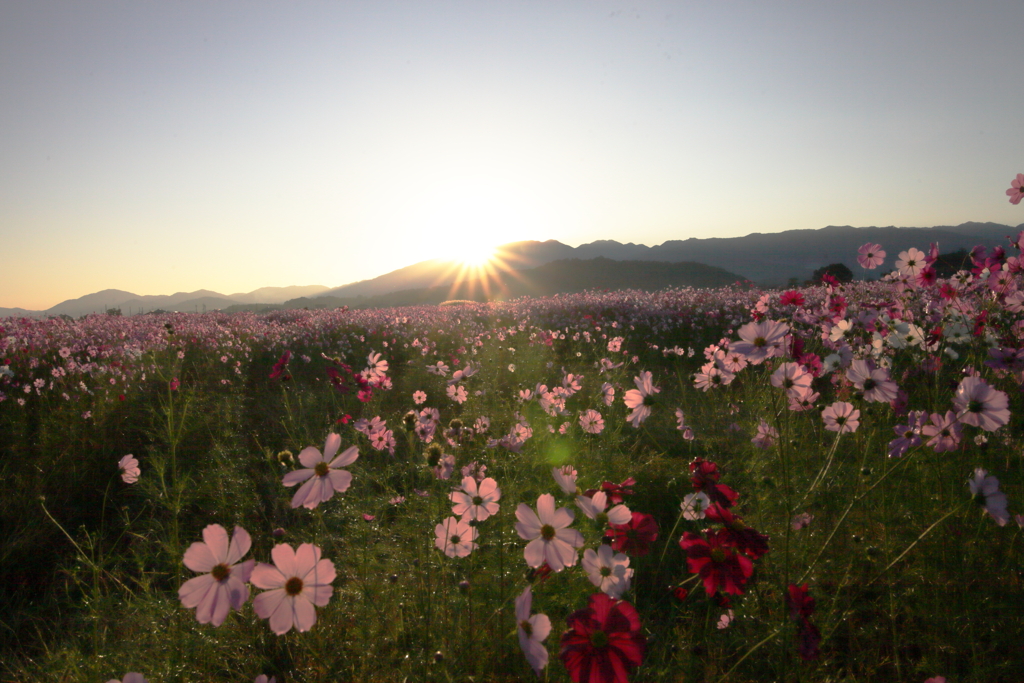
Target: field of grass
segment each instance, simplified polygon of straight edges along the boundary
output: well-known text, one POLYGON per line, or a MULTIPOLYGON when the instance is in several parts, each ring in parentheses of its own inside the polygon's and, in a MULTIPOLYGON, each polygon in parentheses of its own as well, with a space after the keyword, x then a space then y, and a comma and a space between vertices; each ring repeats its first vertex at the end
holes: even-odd
POLYGON ((136 671, 152 681, 382 681, 568 681, 594 671, 593 681, 879 681, 1019 682, 1024 679, 1024 543, 1021 393, 1024 327, 1015 261, 975 253, 975 273, 937 282, 912 274, 871 283, 824 284, 784 293, 744 289, 599 292, 510 302, 388 309, 84 318, 77 321, 0 319, 0 455, 3 528, 0 681, 108 681, 136 671), (494 513, 459 528, 452 499, 484 502, 484 485, 501 489, 494 513), (619 564, 599 591, 583 559, 610 556, 619 564), (178 589, 202 576, 211 601, 186 608, 178 589), (221 549, 212 524, 252 544, 221 549), (523 597, 528 588, 537 619, 524 631, 523 597), (326 448, 352 462, 315 468, 326 448), (534 523, 532 514, 551 502, 563 511, 534 523), (626 524, 611 525, 619 497, 629 511, 626 524), (602 499, 611 501, 605 516, 584 514, 602 499), (328 564, 303 563, 314 545, 328 564))

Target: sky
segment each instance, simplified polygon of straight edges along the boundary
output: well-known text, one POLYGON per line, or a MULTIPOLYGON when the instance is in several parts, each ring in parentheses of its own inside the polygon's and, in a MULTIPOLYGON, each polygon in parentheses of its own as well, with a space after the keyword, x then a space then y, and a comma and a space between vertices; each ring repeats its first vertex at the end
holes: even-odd
POLYGON ((574 246, 600 239, 656 245, 672 239, 723 237, 834 225, 928 227, 974 221, 1024 223, 1024 206, 1010 205, 1004 192, 1024 166, 1021 0, 689 2, 511 1, 233 2, 4 0, 0 10, 0 306, 38 310, 109 287, 144 295, 206 289, 228 294, 270 286, 348 284, 431 258, 449 258, 510 241, 553 239, 574 246))

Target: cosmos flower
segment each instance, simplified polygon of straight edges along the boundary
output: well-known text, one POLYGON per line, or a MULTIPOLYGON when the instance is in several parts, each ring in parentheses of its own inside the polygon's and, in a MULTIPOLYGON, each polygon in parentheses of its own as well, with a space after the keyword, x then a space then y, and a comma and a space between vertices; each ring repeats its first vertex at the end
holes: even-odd
POLYGON ((566 528, 574 521, 574 513, 566 508, 555 509, 555 500, 551 494, 542 494, 538 500, 536 514, 525 502, 519 505, 516 512, 517 522, 515 526, 521 538, 530 541, 524 550, 524 557, 528 565, 535 568, 547 563, 556 573, 566 567, 575 565, 578 558, 577 548, 583 547, 584 539, 578 531, 566 528))
POLYGON ((887 253, 882 249, 880 244, 867 243, 861 246, 858 250, 858 262, 864 269, 875 269, 883 263, 887 253))
POLYGON ((900 252, 899 257, 895 264, 896 267, 902 275, 914 277, 927 265, 924 252, 912 247, 906 251, 900 252))
POLYGON ((293 509, 302 506, 311 509, 315 508, 319 503, 330 499, 336 491, 340 493, 348 489, 353 478, 349 471, 337 469, 351 464, 360 456, 355 445, 345 450, 340 456, 334 457, 340 447, 341 439, 338 434, 330 433, 327 438, 323 455, 314 447, 307 447, 302 450, 298 457, 305 469, 296 470, 285 475, 282 482, 284 486, 291 487, 301 482, 305 482, 297 491, 291 502, 293 509))
POLYGON ((275 634, 282 635, 294 627, 299 632, 306 632, 315 624, 316 618, 315 606, 326 606, 334 589, 331 585, 337 574, 331 560, 321 559, 321 548, 305 542, 295 550, 288 544, 276 544, 271 553, 274 564, 259 563, 252 572, 251 581, 256 587, 266 590, 254 599, 254 610, 260 618, 269 619, 269 626, 275 634))
POLYGON ((706 592, 710 597, 720 590, 734 595, 741 595, 745 584, 753 572, 753 563, 746 555, 737 552, 728 537, 720 532, 716 534, 709 534, 706 539, 699 534, 685 532, 679 543, 687 556, 688 569, 693 573, 700 574, 706 592))
POLYGON ((133 455, 129 454, 122 457, 119 462, 118 466, 121 472, 121 477, 124 482, 128 484, 133 484, 137 482, 141 472, 138 461, 133 455))
POLYGON ((454 517, 449 517, 435 527, 435 546, 451 558, 468 556, 477 546, 475 542, 478 535, 477 529, 469 524, 469 520, 465 518, 461 521, 454 517))
POLYGON ((705 512, 711 503, 707 495, 702 492, 696 492, 686 495, 680 505, 684 519, 694 521, 705 518, 705 512))
POLYGON ((1009 202, 1015 205, 1019 204, 1024 196, 1024 174, 1018 173, 1015 179, 1011 181, 1011 187, 1007 189, 1005 194, 1009 197, 1009 202))
POLYGON ((825 424, 825 430, 838 432, 839 434, 855 432, 859 426, 860 411, 854 408, 851 403, 838 401, 834 403, 826 408, 822 413, 822 418, 825 424))
POLYGON ((130 672, 125 674, 122 680, 112 679, 106 682, 109 683, 148 683, 147 679, 142 674, 133 672, 130 672))
POLYGON ((236 526, 230 540, 226 531, 221 525, 213 524, 206 527, 203 531, 204 542, 193 542, 185 553, 183 563, 191 570, 203 574, 187 581, 178 589, 179 599, 186 608, 196 608, 196 618, 199 623, 209 623, 215 626, 221 625, 231 609, 239 610, 249 598, 248 584, 255 560, 239 561, 251 548, 251 538, 244 528, 236 526))
POLYGON ((427 398, 426 393, 420 390, 413 393, 413 399, 415 404, 419 405, 425 402, 427 398))
POLYGON ((583 552, 582 567, 587 572, 590 582, 604 593, 619 600, 630 585, 630 581, 633 571, 629 566, 630 559, 627 555, 620 553, 614 553, 613 549, 608 544, 601 544, 597 551, 588 548, 583 552))
POLYGON ((602 432, 604 428, 604 419, 597 410, 589 409, 580 415, 579 422, 584 432, 592 434, 598 434, 602 432))
POLYGON ((565 494, 571 495, 577 492, 576 480, 577 476, 577 471, 569 465, 558 468, 552 468, 552 474, 556 482, 565 494))
POLYGON ((451 493, 450 498, 454 505, 452 509, 453 514, 458 515, 465 521, 472 520, 483 521, 497 513, 500 507, 497 502, 501 497, 501 491, 493 478, 485 478, 479 484, 474 476, 465 476, 462 482, 462 488, 451 493))
POLYGON ((611 544, 612 549, 625 552, 639 557, 648 554, 651 545, 658 537, 658 527, 656 521, 652 515, 633 511, 629 521, 622 524, 610 523, 610 528, 605 532, 605 536, 612 539, 611 544))
POLYGON ((973 479, 968 480, 970 492, 976 503, 996 521, 999 526, 1004 526, 1010 519, 1007 507, 1007 496, 999 490, 999 482, 996 477, 988 474, 986 470, 979 468, 975 470, 973 479))
POLYGON ((646 642, 641 632, 641 625, 638 613, 630 603, 614 599, 603 593, 596 593, 590 597, 588 608, 576 611, 568 617, 569 629, 562 634, 560 656, 574 683, 625 683, 628 669, 642 664, 646 642))
POLYGON ((609 524, 627 524, 631 519, 631 513, 625 505, 621 504, 616 505, 605 513, 608 502, 608 495, 603 491, 597 491, 591 496, 580 496, 576 498, 576 503, 588 518, 597 521, 599 525, 609 524))
POLYGON ((777 321, 765 320, 760 322, 752 322, 742 326, 737 332, 741 341, 731 343, 730 349, 744 355, 749 363, 756 365, 761 363, 766 359, 776 355, 782 347, 786 336, 789 332, 789 326, 785 323, 777 321))
POLYGON ((633 378, 637 388, 627 391, 624 396, 624 403, 632 411, 626 419, 637 429, 641 423, 651 415, 651 407, 654 403, 653 394, 660 392, 660 388, 653 386, 651 371, 643 371, 640 376, 633 378))
POLYGON ((551 625, 549 618, 543 614, 531 614, 532 602, 532 587, 528 584, 525 589, 515 600, 515 614, 517 625, 517 630, 520 646, 530 666, 538 676, 548 663, 548 653, 542 642, 550 635, 551 625))
POLYGON ((898 386, 890 380, 888 370, 874 366, 873 361, 857 359, 852 361, 846 373, 847 378, 852 382, 857 389, 863 392, 865 401, 872 402, 891 402, 897 398, 898 386))
POLYGON ((931 446, 937 453, 955 450, 959 445, 961 438, 961 428, 956 415, 953 411, 947 411, 945 415, 934 413, 930 416, 931 424, 922 426, 920 430, 923 437, 928 439, 926 445, 931 446))
POLYGON ((994 431, 1008 423, 1010 415, 1008 408, 1008 397, 1004 392, 991 388, 981 377, 966 377, 959 385, 953 400, 959 420, 964 424, 977 426, 987 431, 994 431))

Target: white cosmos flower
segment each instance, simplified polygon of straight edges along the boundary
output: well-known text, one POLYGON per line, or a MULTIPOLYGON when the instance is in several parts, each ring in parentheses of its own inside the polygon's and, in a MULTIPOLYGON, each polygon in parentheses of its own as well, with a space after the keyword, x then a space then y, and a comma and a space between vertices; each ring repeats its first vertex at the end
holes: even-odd
POLYGON ((569 566, 574 566, 578 558, 577 548, 583 547, 584 540, 580 532, 566 528, 574 521, 574 514, 566 508, 555 508, 555 498, 550 494, 542 494, 538 500, 536 514, 526 503, 521 503, 516 510, 516 516, 519 521, 515 525, 520 537, 531 542, 524 548, 524 557, 528 565, 535 568, 547 563, 556 573, 569 566))
POLYGON ((586 572, 592 584, 611 597, 619 600, 629 587, 633 569, 629 568, 629 557, 622 553, 614 553, 610 545, 602 544, 596 552, 591 549, 585 550, 582 561, 582 565, 586 572))

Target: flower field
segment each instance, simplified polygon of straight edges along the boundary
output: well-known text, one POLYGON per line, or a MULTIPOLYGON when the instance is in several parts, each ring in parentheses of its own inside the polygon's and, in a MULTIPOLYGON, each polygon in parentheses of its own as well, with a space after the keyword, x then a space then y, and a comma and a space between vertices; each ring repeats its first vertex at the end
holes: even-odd
POLYGON ((975 250, 963 270, 946 279, 936 274, 937 247, 886 256, 883 245, 864 245, 859 259, 866 272, 892 272, 873 282, 825 282, 786 291, 748 289, 595 292, 509 302, 377 310, 285 311, 267 315, 179 314, 0 320, 0 442, 2 446, 3 584, 1 680, 22 681, 589 681, 1024 681, 1024 472, 1021 386, 1024 381, 1024 287, 1018 235, 1002 251, 975 250))

